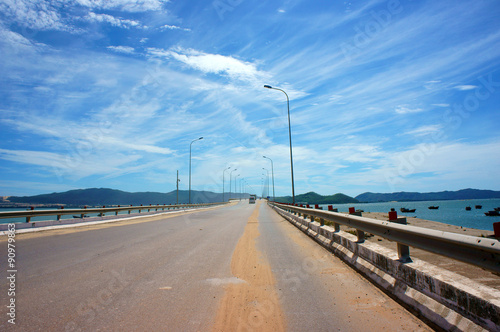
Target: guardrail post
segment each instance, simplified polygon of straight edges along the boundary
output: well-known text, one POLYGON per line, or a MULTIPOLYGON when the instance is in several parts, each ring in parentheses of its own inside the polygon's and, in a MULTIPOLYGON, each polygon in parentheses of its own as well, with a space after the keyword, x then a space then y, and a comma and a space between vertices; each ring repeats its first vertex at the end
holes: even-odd
POLYGON ((340 224, 339 224, 335 222, 334 223, 334 232, 339 232, 340 230, 340 224))
POLYGON ((338 208, 333 208, 333 206, 331 205, 328 206, 328 211, 333 212, 338 212, 338 208))
MULTIPOLYGON (((60 220, 62 216, 63 215, 57 215, 57 221, 61 221, 60 220)), ((61 206, 61 210, 64 209, 64 206, 61 206)))
MULTIPOLYGON (((410 252, 409 247, 410 246, 399 243, 397 243, 397 249, 399 260, 400 261, 405 263, 410 262, 412 262, 410 255, 410 252)), ((390 211, 389 214, 389 221, 392 222, 405 225, 407 224, 407 220, 406 217, 397 217, 397 212, 395 211, 390 211)))
MULTIPOLYGON (((31 219, 31 217, 26 217, 26 223, 29 223, 31 219)), ((29 208, 32 210, 34 210, 34 207, 32 206, 29 208)))
MULTIPOLYGON (((317 204, 315 204, 315 209, 323 210, 324 209, 317 204)), ((324 226, 324 220, 323 218, 319 218, 320 224, 322 226, 324 226)))
POLYGON ((351 215, 362 216, 362 213, 357 211, 356 211, 354 207, 349 207, 349 214, 351 215))
POLYGON ((357 243, 363 243, 365 239, 364 233, 365 235, 364 231, 356 229, 357 241, 357 243))

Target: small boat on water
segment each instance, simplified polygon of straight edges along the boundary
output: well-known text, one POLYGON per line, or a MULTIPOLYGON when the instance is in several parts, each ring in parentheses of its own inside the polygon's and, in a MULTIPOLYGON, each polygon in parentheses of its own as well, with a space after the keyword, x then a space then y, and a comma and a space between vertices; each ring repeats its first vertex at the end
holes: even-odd
POLYGON ((400 211, 403 213, 412 213, 416 211, 416 209, 410 209, 404 208, 400 208, 400 211))
POLYGON ((439 206, 429 206, 428 209, 432 210, 436 210, 439 209, 439 206))
MULTIPOLYGON (((82 216, 78 215, 73 215, 73 218, 82 218, 82 216)), ((83 218, 88 218, 89 216, 88 215, 84 215, 83 218)))
POLYGON ((494 211, 500 211, 500 207, 496 207, 498 208, 494 208, 494 211))
POLYGON ((475 209, 482 209, 482 205, 475 205, 475 209))
POLYGON ((471 207, 469 206, 468 206, 464 209, 467 211, 471 211, 471 207))
POLYGON ((485 212, 485 215, 488 216, 500 216, 500 211, 495 210, 491 211, 485 212))

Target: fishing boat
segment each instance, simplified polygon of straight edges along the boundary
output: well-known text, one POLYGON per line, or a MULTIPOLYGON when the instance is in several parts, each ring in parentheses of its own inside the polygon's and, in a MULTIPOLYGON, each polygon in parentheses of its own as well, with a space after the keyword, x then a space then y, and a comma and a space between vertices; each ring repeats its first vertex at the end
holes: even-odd
POLYGON ((475 209, 482 209, 482 205, 475 205, 475 209))
POLYGON ((495 210, 491 211, 485 212, 485 215, 488 216, 500 216, 500 211, 495 210))
POLYGON ((400 211, 403 213, 412 213, 416 211, 416 209, 410 209, 404 208, 400 208, 400 211))
POLYGON ((436 210, 439 209, 439 206, 429 206, 428 209, 432 210, 436 210))
POLYGON ((469 207, 468 205, 465 209, 466 211, 470 211, 471 209, 470 205, 469 207))

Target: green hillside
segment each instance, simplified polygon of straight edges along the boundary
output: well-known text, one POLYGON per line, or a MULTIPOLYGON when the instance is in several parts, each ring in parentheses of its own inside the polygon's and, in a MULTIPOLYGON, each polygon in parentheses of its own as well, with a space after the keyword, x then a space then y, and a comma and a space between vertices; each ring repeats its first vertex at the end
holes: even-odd
MULTIPOLYGON (((295 197, 295 203, 320 204, 334 204, 355 203, 360 202, 356 199, 341 193, 336 193, 338 194, 324 196, 318 194, 314 192, 308 192, 308 193, 297 195, 295 197)), ((276 200, 277 202, 288 203, 292 203, 292 196, 286 196, 284 197, 277 197, 276 200)))

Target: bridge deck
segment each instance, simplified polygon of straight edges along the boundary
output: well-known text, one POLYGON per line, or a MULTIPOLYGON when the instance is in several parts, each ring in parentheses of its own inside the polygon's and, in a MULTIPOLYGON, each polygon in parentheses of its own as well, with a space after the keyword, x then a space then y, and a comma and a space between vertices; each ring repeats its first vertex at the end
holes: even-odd
MULTIPOLYGON (((328 252, 317 245, 263 204, 250 205, 243 203, 195 212, 98 225, 17 235, 16 330, 169 330, 174 331, 249 330, 331 331, 336 330, 384 330, 410 331, 429 330, 427 326, 328 252)), ((2 331, 14 328, 7 320, 4 313, 0 325, 2 331)), ((6 270, 2 268, 0 289, 7 289, 6 270)), ((1 291, 0 303, 7 303, 7 291, 1 291)), ((1 267, 6 266, 6 254, 0 257, 1 267)), ((6 247, 6 237, 1 237, 1 246, 6 247)))

